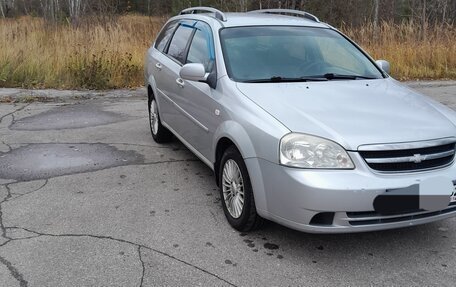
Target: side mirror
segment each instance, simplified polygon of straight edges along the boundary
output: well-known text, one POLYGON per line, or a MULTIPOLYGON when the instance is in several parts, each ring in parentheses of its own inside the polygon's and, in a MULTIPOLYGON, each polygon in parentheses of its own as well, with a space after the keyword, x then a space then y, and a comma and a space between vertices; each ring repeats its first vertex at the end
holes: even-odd
POLYGON ((375 63, 385 72, 388 74, 390 73, 390 63, 388 61, 384 60, 377 60, 375 63))
POLYGON ((207 76, 204 65, 199 63, 188 63, 190 64, 185 64, 180 70, 179 74, 181 78, 186 80, 193 81, 200 81, 204 82, 207 80, 207 76))

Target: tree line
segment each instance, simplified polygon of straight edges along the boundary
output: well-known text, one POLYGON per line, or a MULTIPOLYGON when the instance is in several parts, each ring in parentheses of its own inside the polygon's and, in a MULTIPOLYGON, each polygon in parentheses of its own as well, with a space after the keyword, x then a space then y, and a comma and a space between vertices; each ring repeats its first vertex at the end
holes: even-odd
POLYGON ((40 16, 50 21, 60 21, 65 20, 75 24, 87 16, 114 16, 129 13, 136 13, 153 16, 167 16, 176 14, 183 9, 193 6, 210 6, 226 11, 247 11, 256 9, 281 8, 304 10, 314 14, 326 22, 336 25, 346 24, 353 26, 358 26, 368 22, 376 24, 381 21, 396 23, 406 21, 415 21, 424 25, 433 24, 453 24, 456 18, 456 0, 321 0, 0 0, 0 17, 16 17, 24 15, 40 16))

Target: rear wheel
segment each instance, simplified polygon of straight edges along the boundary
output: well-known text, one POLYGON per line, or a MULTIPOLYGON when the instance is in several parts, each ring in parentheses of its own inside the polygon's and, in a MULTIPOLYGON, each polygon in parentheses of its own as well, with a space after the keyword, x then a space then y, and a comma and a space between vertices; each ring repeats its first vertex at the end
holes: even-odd
POLYGON ((253 191, 247 169, 244 161, 238 150, 234 146, 230 146, 223 154, 219 171, 219 183, 223 208, 226 218, 232 227, 240 231, 248 231, 256 229, 260 227, 264 220, 257 214, 254 199, 253 191))
POLYGON ((154 96, 153 95, 149 95, 148 107, 149 113, 149 120, 151 133, 154 140, 158 143, 163 143, 168 142, 172 139, 172 135, 171 132, 162 125, 161 122, 158 109, 158 106, 154 96))

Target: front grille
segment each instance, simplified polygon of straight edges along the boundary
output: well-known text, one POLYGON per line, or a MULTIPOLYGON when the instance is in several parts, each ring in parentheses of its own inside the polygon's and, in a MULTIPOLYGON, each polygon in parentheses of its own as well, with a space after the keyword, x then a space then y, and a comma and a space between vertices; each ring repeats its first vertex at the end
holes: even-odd
POLYGON ((369 167, 375 170, 383 172, 402 172, 417 171, 429 169, 433 169, 446 166, 453 162, 455 154, 455 142, 447 144, 423 148, 405 149, 385 150, 363 151, 359 151, 360 155, 364 158, 369 167))

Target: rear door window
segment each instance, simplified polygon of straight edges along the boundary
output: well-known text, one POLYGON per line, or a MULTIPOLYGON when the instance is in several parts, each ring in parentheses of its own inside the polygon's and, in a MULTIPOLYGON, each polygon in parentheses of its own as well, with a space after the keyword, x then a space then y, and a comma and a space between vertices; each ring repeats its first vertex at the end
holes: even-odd
POLYGON ((168 24, 163 30, 157 38, 155 44, 155 48, 160 51, 163 53, 169 40, 173 34, 174 31, 178 23, 179 22, 175 21, 168 23, 168 24))

